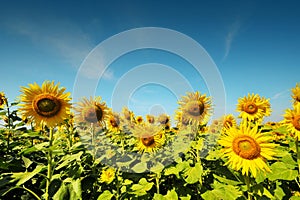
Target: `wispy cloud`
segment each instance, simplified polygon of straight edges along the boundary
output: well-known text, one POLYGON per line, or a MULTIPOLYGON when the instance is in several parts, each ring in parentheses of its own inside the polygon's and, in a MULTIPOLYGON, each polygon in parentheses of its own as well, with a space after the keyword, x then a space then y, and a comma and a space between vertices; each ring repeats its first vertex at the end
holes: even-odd
POLYGON ((275 94, 271 99, 278 99, 282 97, 284 97, 288 95, 290 91, 287 89, 285 90, 284 90, 275 94))
MULTIPOLYGON (((13 34, 21 35, 28 38, 36 45, 52 53, 59 55, 64 61, 68 63, 77 70, 85 58, 88 54, 95 46, 88 35, 82 30, 82 28, 68 20, 57 20, 47 19, 47 24, 45 24, 40 21, 27 18, 23 18, 21 21, 11 17, 11 18, 0 21, 0 24, 5 26, 6 29, 13 34)), ((99 70, 104 70, 104 66, 101 64, 101 60, 94 60, 95 63, 90 62, 90 66, 95 66, 88 69, 84 75, 88 78, 92 79, 99 78, 94 75, 99 73, 99 70)), ((105 72, 103 78, 108 79, 113 79, 113 73, 110 69, 110 71, 105 72)))
POLYGON ((239 31, 241 26, 241 22, 240 18, 237 18, 234 22, 230 27, 225 39, 225 51, 222 61, 226 60, 230 52, 232 44, 239 31))

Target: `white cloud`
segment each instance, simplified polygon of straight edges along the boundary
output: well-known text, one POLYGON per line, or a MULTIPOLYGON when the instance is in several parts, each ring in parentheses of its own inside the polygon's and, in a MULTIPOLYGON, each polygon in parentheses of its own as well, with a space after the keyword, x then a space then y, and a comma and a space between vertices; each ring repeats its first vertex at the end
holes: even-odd
POLYGON ((223 61, 227 58, 230 52, 231 48, 231 46, 241 26, 241 23, 239 18, 236 19, 236 20, 231 26, 226 36, 225 41, 225 52, 223 57, 223 61))
POLYGON ((271 99, 278 99, 287 95, 290 91, 288 89, 283 91, 282 91, 275 94, 271 99))

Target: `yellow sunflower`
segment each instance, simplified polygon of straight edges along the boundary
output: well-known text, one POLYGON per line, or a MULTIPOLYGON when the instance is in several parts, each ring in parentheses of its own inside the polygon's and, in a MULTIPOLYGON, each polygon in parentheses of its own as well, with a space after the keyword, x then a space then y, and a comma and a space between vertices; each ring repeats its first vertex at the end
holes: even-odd
POLYGON ((106 182, 104 183, 110 184, 115 178, 115 170, 113 168, 110 168, 102 170, 102 172, 100 177, 100 181, 101 183, 106 182))
POLYGON ((100 96, 94 98, 90 96, 90 100, 85 97, 83 97, 81 101, 77 103, 77 106, 73 108, 77 113, 76 112, 75 120, 80 123, 91 124, 99 123, 99 125, 103 125, 108 113, 108 107, 107 107, 105 102, 102 102, 102 100, 100 96))
POLYGON ((293 110, 289 109, 287 109, 284 115, 284 119, 283 122, 287 127, 287 128, 294 136, 296 138, 299 140, 300 140, 300 104, 296 104, 298 105, 295 105, 293 110))
POLYGON ((142 116, 139 116, 135 117, 135 122, 138 124, 143 124, 144 122, 144 120, 142 116))
POLYGON ((185 117, 181 119, 186 121, 183 123, 189 123, 198 125, 200 123, 206 123, 208 118, 211 114, 212 108, 211 102, 211 98, 210 97, 206 97, 206 94, 202 95, 197 91, 198 92, 192 93, 187 93, 187 96, 183 96, 181 101, 177 102, 180 106, 179 110, 181 111, 183 116, 185 117))
POLYGON ((62 123, 64 119, 68 118, 70 110, 71 104, 69 103, 70 99, 70 93, 65 93, 65 88, 59 88, 59 83, 55 85, 53 80, 51 83, 50 81, 46 81, 42 84, 41 88, 37 83, 29 84, 29 87, 21 87, 21 92, 20 99, 22 103, 20 105, 20 111, 24 117, 26 117, 30 120, 35 121, 36 125, 45 125, 49 127, 53 127, 60 123, 62 123))
POLYGON ((2 108, 7 104, 7 100, 4 93, 2 92, 0 92, 0 108, 2 108))
POLYGON ((175 120, 177 123, 177 128, 183 128, 189 125, 189 121, 186 119, 184 117, 182 113, 182 111, 178 110, 175 112, 175 120))
POLYGON ((137 138, 137 142, 136 147, 139 152, 147 152, 151 153, 157 151, 163 145, 165 141, 165 137, 164 132, 161 126, 158 126, 146 124, 144 125, 135 125, 132 129, 131 131, 133 135, 137 138))
POLYGON ((292 88, 291 90, 293 94, 292 93, 292 97, 294 101, 294 105, 299 104, 300 102, 300 83, 297 83, 295 88, 292 88))
POLYGON ((120 119, 120 117, 118 113, 114 112, 110 112, 110 113, 107 118, 106 121, 107 127, 109 131, 113 132, 117 132, 121 130, 120 119))
POLYGON ((248 175, 250 171, 254 178, 255 176, 256 178, 257 172, 261 171, 265 172, 269 172, 270 170, 265 160, 268 159, 272 159, 275 154, 276 154, 275 150, 276 144, 271 143, 272 136, 266 133, 261 133, 258 129, 258 125, 256 125, 252 128, 246 123, 241 123, 240 128, 234 127, 230 127, 228 131, 223 133, 219 139, 218 143, 223 146, 222 152, 224 157, 228 158, 228 160, 225 164, 237 171, 241 169, 243 175, 248 175))
POLYGON ((231 127, 236 127, 237 125, 235 117, 231 114, 227 114, 229 115, 225 115, 222 119, 222 124, 224 129, 229 129, 231 127))
POLYGON ((165 129, 169 130, 171 125, 170 120, 170 116, 166 114, 163 114, 159 115, 156 121, 160 124, 158 125, 162 125, 165 129))
POLYGON ((237 110, 240 114, 239 117, 241 117, 243 119, 250 121, 260 120, 265 116, 269 116, 271 112, 270 103, 269 104, 269 99, 262 98, 257 94, 247 94, 249 95, 238 99, 237 110))
POLYGON ((148 115, 150 114, 146 115, 146 121, 150 124, 154 124, 155 122, 155 117, 152 115, 148 115))
POLYGON ((134 113, 127 108, 128 107, 123 107, 122 111, 123 117, 124 118, 122 118, 125 123, 129 123, 134 122, 134 113))

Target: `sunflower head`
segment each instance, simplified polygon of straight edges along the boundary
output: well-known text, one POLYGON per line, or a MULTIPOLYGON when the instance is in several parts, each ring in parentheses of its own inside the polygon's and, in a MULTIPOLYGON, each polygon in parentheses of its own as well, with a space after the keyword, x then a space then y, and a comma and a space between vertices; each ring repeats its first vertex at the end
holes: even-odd
POLYGON ((134 113, 127 108, 128 107, 123 107, 122 111, 123 117, 122 115, 122 119, 125 123, 129 123, 134 122, 134 113))
POLYGON ((148 115, 150 114, 146 115, 146 121, 150 124, 154 124, 155 122, 155 117, 152 115, 148 115))
POLYGON ((117 132, 122 129, 121 128, 120 122, 121 123, 119 114, 115 112, 110 112, 109 116, 107 117, 106 122, 108 130, 113 132, 117 132))
POLYGON ((292 97, 294 101, 294 105, 295 105, 300 103, 300 83, 297 83, 295 87, 296 88, 292 88, 291 90, 292 92, 292 97))
POLYGON ((237 124, 235 119, 233 115, 231 114, 227 115, 226 115, 222 118, 222 122, 223 128, 228 129, 231 127, 236 126, 237 124))
POLYGON ((147 124, 143 125, 139 124, 133 127, 131 131, 133 134, 137 139, 136 147, 139 152, 147 152, 152 153, 156 151, 164 144, 165 140, 164 132, 161 126, 159 126, 147 124))
POLYGON ((247 94, 249 95, 238 99, 237 110, 241 114, 238 116, 248 121, 263 120, 261 119, 265 116, 269 116, 271 112, 269 100, 263 97, 261 97, 257 94, 247 94))
POLYGON ((285 111, 283 123, 287 126, 287 128, 296 138, 300 139, 300 104, 296 104, 298 105, 293 106, 293 110, 289 109, 288 109, 285 111))
POLYGON ((276 154, 275 150, 276 144, 271 142, 272 136, 266 133, 261 133, 258 129, 258 125, 251 127, 246 123, 242 123, 239 128, 232 126, 225 132, 221 136, 219 140, 219 144, 223 146, 222 150, 224 157, 228 159, 225 165, 228 165, 235 170, 242 170, 242 174, 248 175, 250 171, 254 178, 256 176, 258 171, 271 171, 266 162, 267 159, 272 159, 275 154, 276 154))
POLYGON ((19 109, 24 117, 26 117, 31 120, 35 121, 37 125, 43 124, 49 127, 53 127, 62 122, 68 117, 70 110, 71 104, 69 103, 70 99, 70 93, 65 93, 65 88, 59 88, 59 84, 55 85, 54 82, 45 81, 41 87, 36 83, 32 84, 29 84, 29 87, 22 87, 21 90, 22 93, 20 97, 21 102, 20 106, 21 108, 19 109))
POLYGON ((144 120, 142 116, 136 116, 135 119, 136 124, 143 124, 144 120))
POLYGON ((205 96, 207 95, 201 95, 198 91, 194 93, 187 93, 187 96, 183 96, 181 101, 178 102, 180 106, 179 109, 184 117, 185 122, 184 123, 198 124, 202 123, 205 124, 208 118, 211 114, 212 109, 211 102, 211 98, 207 97, 205 96))
POLYGON ((75 117, 76 121, 80 123, 88 124, 92 124, 99 123, 99 125, 103 125, 103 124, 108 113, 108 107, 107 107, 105 102, 102 102, 102 100, 100 96, 94 98, 90 96, 90 100, 85 97, 83 97, 81 101, 77 103, 77 106, 73 108, 77 113, 75 117))
POLYGON ((2 92, 0 92, 0 108, 3 108, 6 104, 7 106, 7 98, 6 98, 4 93, 2 92))
POLYGON ((103 170, 102 171, 100 178, 100 182, 103 183, 110 184, 115 178, 115 170, 112 168, 108 168, 103 170))

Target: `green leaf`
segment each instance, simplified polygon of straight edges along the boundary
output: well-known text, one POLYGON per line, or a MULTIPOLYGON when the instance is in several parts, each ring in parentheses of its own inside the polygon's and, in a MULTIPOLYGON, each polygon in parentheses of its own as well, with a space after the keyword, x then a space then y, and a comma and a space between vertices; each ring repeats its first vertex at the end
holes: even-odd
POLYGON ((106 190, 100 195, 99 196, 97 199, 98 200, 110 200, 113 196, 113 194, 108 190, 106 190))
POLYGON ((82 194, 81 187, 81 182, 79 178, 75 180, 73 178, 71 184, 69 186, 70 195, 70 199, 72 199, 76 200, 81 199, 81 192, 82 194))
POLYGON ((147 181, 145 178, 141 178, 138 183, 139 184, 133 184, 131 188, 132 192, 133 191, 132 193, 137 195, 138 196, 142 196, 148 193, 146 192, 149 191, 152 187, 155 184, 151 182, 150 183, 148 182, 147 181))
POLYGON ((289 169, 283 162, 277 162, 271 165, 271 173, 268 173, 267 176, 270 179, 268 180, 274 181, 279 179, 284 180, 289 180, 289 181, 293 180, 297 177, 298 173, 296 170, 289 169))
POLYGON ((60 187, 56 193, 54 194, 53 199, 53 200, 57 200, 66 199, 66 197, 68 194, 68 188, 63 182, 60 187))
POLYGON ((132 168, 133 171, 137 173, 142 173, 146 171, 147 169, 147 163, 145 162, 141 162, 139 163, 138 163, 134 166, 132 168))
POLYGON ((191 198, 191 197, 188 193, 187 197, 180 197, 180 200, 190 200, 191 198))
POLYGON ((21 172, 13 173, 12 172, 11 177, 14 179, 10 181, 12 182, 17 181, 17 180, 19 181, 15 184, 18 186, 22 185, 23 184, 29 180, 41 171, 42 171, 45 166, 41 165, 37 165, 35 169, 31 172, 21 172))
POLYGON ((180 178, 179 174, 180 172, 178 168, 173 166, 174 167, 170 167, 164 170, 164 175, 167 176, 172 174, 177 175, 175 176, 179 179, 180 178))
POLYGON ((214 178, 215 178, 219 181, 226 184, 235 186, 238 185, 242 184, 242 182, 238 181, 236 181, 229 179, 224 178, 217 175, 213 174, 214 178))
POLYGON ((169 190, 165 196, 165 199, 168 200, 178 200, 178 196, 175 190, 175 189, 171 190, 172 191, 169 190))
POLYGON ((222 184, 215 181, 212 186, 215 189, 207 191, 200 196, 205 200, 217 199, 228 200, 236 199, 241 196, 242 196, 242 192, 236 187, 235 186, 222 184))
POLYGON ((161 173, 165 166, 161 163, 159 162, 157 163, 152 167, 150 169, 151 172, 155 173, 159 174, 157 173, 161 173))
POLYGON ((79 152, 76 154, 71 155, 67 155, 65 156, 60 160, 63 162, 54 169, 58 170, 68 165, 70 165, 70 161, 71 162, 75 160, 80 161, 82 160, 80 159, 82 154, 83 154, 82 150, 81 152, 79 152))
POLYGON ((25 165, 26 170, 33 162, 29 159, 23 156, 22 155, 22 159, 25 165))
POLYGON ((284 199, 282 198, 286 195, 285 194, 282 188, 280 187, 281 183, 280 182, 276 182, 276 189, 274 191, 274 199, 284 199))
POLYGON ((188 184, 192 184, 198 182, 202 183, 202 176, 203 168, 201 164, 200 163, 196 163, 194 167, 190 167, 184 174, 185 180, 188 184))
POLYGON ((295 169, 296 165, 297 167, 297 162, 295 161, 294 160, 291 155, 291 154, 285 151, 285 155, 281 158, 281 160, 286 166, 287 167, 290 169, 295 169))

